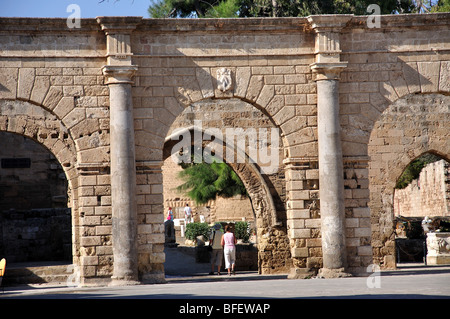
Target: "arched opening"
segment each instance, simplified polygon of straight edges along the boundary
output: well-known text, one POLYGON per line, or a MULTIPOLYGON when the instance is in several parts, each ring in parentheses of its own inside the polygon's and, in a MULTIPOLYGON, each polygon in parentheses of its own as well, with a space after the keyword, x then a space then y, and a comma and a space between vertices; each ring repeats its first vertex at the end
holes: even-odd
POLYGON ((371 215, 373 260, 383 268, 388 269, 393 269, 397 267, 398 256, 396 248, 396 238, 397 226, 395 214, 394 192, 399 178, 409 164, 424 154, 433 154, 447 160, 450 153, 449 145, 450 131, 446 128, 450 127, 450 115, 449 111, 450 97, 442 94, 409 94, 399 99, 393 103, 383 112, 375 123, 371 133, 368 146, 369 164, 369 178, 370 200, 369 204, 371 215))
POLYGON ((450 176, 449 163, 446 159, 433 152, 428 152, 423 154, 409 163, 397 181, 394 192, 394 210, 396 259, 397 265, 412 263, 417 263, 426 264, 427 246, 426 241, 428 232, 446 232, 450 231, 450 200, 448 193, 450 182, 448 177, 450 176))
MULTIPOLYGON (((226 129, 242 129, 244 133, 259 129, 271 130, 275 126, 261 111, 257 110, 251 105, 238 99, 220 100, 211 99, 192 104, 180 114, 172 125, 165 143, 164 152, 163 178, 164 184, 164 209, 165 215, 170 205, 174 213, 175 219, 182 220, 184 216, 184 207, 186 203, 196 205, 193 201, 178 193, 173 190, 183 181, 177 180, 177 172, 183 169, 170 158, 175 148, 177 153, 181 135, 187 136, 188 140, 185 146, 190 149, 193 145, 202 155, 206 146, 211 147, 211 136, 205 139, 205 134, 211 134, 210 129, 216 129, 213 141, 220 146, 213 151, 220 153, 224 162, 228 164, 239 177, 247 189, 249 196, 237 196, 230 199, 219 198, 202 206, 195 207, 194 221, 204 221, 211 226, 215 223, 240 222, 244 220, 250 225, 251 232, 248 245, 256 246, 254 252, 247 250, 252 259, 244 262, 245 256, 241 255, 241 269, 256 271, 263 273, 284 270, 287 266, 288 252, 277 251, 277 247, 273 242, 273 233, 277 232, 279 242, 288 241, 286 230, 281 231, 286 225, 284 213, 284 222, 280 219, 284 206, 281 196, 281 190, 284 185, 280 167, 283 163, 280 159, 282 146, 273 144, 274 148, 270 150, 276 157, 275 169, 271 171, 261 169, 257 161, 249 161, 248 152, 240 152, 238 147, 230 144, 226 137, 226 129), (230 153, 235 160, 228 161, 230 153), (277 258, 271 258, 273 254, 278 254, 277 258), (271 245, 270 252, 266 249, 271 245), (239 157, 244 161, 239 161, 239 157)), ((166 255, 166 275, 174 274, 170 267, 170 258, 166 255)), ((212 270, 208 259, 203 266, 203 274, 212 270)), ((250 148, 258 148, 256 144, 249 144, 250 148)), ((244 135, 236 137, 245 139, 244 135)))
POLYGON ((0 255, 6 258, 9 264, 13 263, 46 262, 63 262, 72 263, 72 232, 71 211, 68 207, 68 182, 63 169, 53 154, 46 148, 30 138, 14 133, 1 131, 0 136, 0 158, 1 162, 0 175, 0 255))

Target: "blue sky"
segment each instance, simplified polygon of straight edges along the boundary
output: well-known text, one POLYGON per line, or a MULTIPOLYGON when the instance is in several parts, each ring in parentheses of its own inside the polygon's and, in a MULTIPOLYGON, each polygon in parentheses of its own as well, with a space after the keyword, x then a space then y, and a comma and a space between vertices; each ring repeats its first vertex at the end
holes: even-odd
POLYGON ((67 18, 73 11, 67 12, 67 7, 71 4, 76 4, 80 7, 81 18, 94 18, 98 16, 141 16, 145 18, 149 17, 147 10, 152 0, 105 0, 101 3, 100 0, 0 0, 0 17, 30 17, 67 18))

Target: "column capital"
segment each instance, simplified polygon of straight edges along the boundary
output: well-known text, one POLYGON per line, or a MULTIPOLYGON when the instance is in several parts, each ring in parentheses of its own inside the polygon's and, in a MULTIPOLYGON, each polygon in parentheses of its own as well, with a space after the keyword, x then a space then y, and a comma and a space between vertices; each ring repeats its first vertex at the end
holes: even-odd
POLYGON ((134 65, 123 65, 125 66, 117 65, 107 65, 102 67, 102 72, 105 77, 105 84, 110 84, 133 83, 132 78, 138 70, 138 67, 134 65))
POLYGON ((319 80, 338 80, 341 72, 347 67, 347 62, 342 62, 338 62, 322 63, 318 62, 312 63, 310 66, 312 70, 316 75, 316 81, 319 80))

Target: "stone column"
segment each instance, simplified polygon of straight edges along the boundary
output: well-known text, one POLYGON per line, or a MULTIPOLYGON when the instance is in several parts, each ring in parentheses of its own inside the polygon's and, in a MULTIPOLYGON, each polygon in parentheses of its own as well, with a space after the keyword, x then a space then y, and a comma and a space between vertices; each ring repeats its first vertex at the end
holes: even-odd
POLYGON ((340 50, 339 31, 352 16, 336 16, 314 16, 309 18, 316 33, 316 62, 310 66, 316 74, 318 118, 319 188, 322 241, 323 266, 318 275, 322 277, 336 277, 349 276, 346 272, 347 264, 347 255, 345 239, 345 217, 343 159, 340 136, 339 101, 339 74, 346 66, 346 62, 340 62, 340 50))
POLYGON ((132 65, 131 38, 131 33, 141 21, 141 17, 100 17, 96 19, 106 34, 107 64, 102 70, 105 77, 105 82, 108 86, 110 91, 110 147, 111 167, 110 171, 111 179, 112 231, 112 239, 114 263, 113 267, 112 284, 122 285, 127 284, 138 284, 138 272, 137 214, 136 193, 136 171, 133 110, 131 86, 133 77, 137 70, 137 66, 132 65))
POLYGON ((340 137, 338 90, 338 80, 334 79, 319 79, 317 83, 318 123, 319 173, 319 188, 322 241, 323 263, 324 269, 342 272, 346 267, 345 227, 344 223, 345 215, 343 176, 343 160, 340 137))
POLYGON ((137 222, 136 189, 135 147, 134 138, 133 111, 131 92, 131 78, 137 68, 132 66, 105 66, 102 71, 106 77, 110 92, 110 122, 111 190, 112 212, 112 236, 114 261, 113 284, 118 283, 122 284, 127 283, 137 282, 138 278, 137 251, 137 222))

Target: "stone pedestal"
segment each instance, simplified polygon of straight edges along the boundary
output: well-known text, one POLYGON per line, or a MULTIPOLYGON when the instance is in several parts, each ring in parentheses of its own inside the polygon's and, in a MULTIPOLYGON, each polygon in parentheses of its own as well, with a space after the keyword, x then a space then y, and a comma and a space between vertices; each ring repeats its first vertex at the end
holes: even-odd
POLYGON ((441 233, 428 233, 426 241, 427 245, 427 255, 426 257, 427 265, 450 265, 450 232, 443 232, 441 233))

